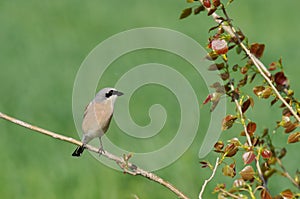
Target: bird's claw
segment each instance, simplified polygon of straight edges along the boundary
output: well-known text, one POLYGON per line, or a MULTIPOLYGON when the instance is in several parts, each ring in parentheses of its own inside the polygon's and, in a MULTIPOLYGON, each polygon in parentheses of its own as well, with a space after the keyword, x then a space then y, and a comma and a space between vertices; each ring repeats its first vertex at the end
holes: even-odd
POLYGON ((99 155, 100 156, 105 153, 105 149, 104 151, 103 147, 100 147, 98 151, 99 155))

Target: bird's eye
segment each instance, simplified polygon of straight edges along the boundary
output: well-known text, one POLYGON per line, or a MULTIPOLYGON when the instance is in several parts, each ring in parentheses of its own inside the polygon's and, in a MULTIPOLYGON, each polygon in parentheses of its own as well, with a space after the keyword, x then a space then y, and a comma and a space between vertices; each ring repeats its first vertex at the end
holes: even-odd
POLYGON ((105 97, 108 98, 113 95, 113 90, 111 90, 105 94, 105 97))

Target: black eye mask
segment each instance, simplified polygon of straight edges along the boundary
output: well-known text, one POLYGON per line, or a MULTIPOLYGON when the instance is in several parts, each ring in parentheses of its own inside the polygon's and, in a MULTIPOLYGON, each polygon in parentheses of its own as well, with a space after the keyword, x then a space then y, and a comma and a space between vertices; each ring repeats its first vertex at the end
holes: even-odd
POLYGON ((112 96, 114 92, 115 91, 111 90, 105 94, 105 97, 108 98, 112 96))

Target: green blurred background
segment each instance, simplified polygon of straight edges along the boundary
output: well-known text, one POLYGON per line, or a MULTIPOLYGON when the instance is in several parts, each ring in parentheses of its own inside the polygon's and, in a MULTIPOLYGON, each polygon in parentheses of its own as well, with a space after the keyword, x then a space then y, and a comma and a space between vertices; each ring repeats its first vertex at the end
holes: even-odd
MULTIPOLYGON (((174 29, 190 36, 205 46, 207 42, 207 30, 215 25, 211 19, 203 14, 183 20, 178 19, 182 9, 189 6, 185 1, 159 0, 145 1, 81 1, 77 0, 61 1, 35 1, 8 0, 0 2, 0 86, 1 99, 0 111, 45 128, 78 139, 72 116, 72 91, 76 73, 87 54, 98 44, 112 35, 132 28, 154 26, 174 29)), ((0 198, 132 198, 136 195, 141 198, 177 198, 174 194, 159 185, 141 177, 133 177, 103 166, 87 152, 79 159, 70 156, 75 146, 33 132, 2 120, 0 124, 1 137, 0 142, 0 198)), ((298 64, 300 27, 297 17, 299 1, 294 0, 283 6, 282 1, 238 0, 228 10, 236 25, 249 37, 250 42, 261 42, 266 44, 263 62, 268 64, 282 56, 286 72, 299 99, 298 76, 300 71, 298 64)), ((190 148, 178 161, 156 173, 171 182, 185 193, 192 198, 196 198, 203 182, 211 173, 199 166, 198 152, 208 121, 209 107, 202 107, 201 117, 199 134, 190 148)), ((123 72, 139 63, 156 62, 170 65, 188 76, 194 88, 201 91, 198 95, 200 103, 208 93, 201 78, 193 73, 192 68, 183 68, 185 64, 173 55, 156 51, 145 51, 129 54, 127 58, 118 60, 119 67, 113 66, 100 82, 99 88, 113 84, 123 72), (120 64, 125 65, 121 70, 120 64)), ((138 124, 145 125, 149 122, 147 107, 154 103, 166 103, 162 98, 144 101, 143 92, 153 92, 158 93, 170 102, 166 106, 168 113, 178 116, 177 102, 172 94, 159 87, 148 87, 136 93, 130 107, 133 117, 138 124)), ((260 129, 269 126, 274 126, 274 121, 280 120, 280 111, 275 107, 269 108, 269 101, 259 102, 254 111, 249 111, 249 115, 257 120, 260 129)), ((299 166, 298 144, 287 145, 288 154, 283 161, 287 168, 292 174, 299 166)), ((178 117, 174 117, 164 130, 165 134, 162 139, 150 140, 151 144, 142 143, 152 149, 162 145, 172 138, 172 132, 176 132, 178 117)), ((205 198, 217 198, 211 194, 216 183, 225 182, 231 184, 231 179, 222 176, 220 169, 216 177, 209 185, 205 193, 205 198)), ((292 186, 288 182, 277 176, 270 184, 272 194, 292 186)), ((280 130, 273 138, 278 146, 286 145, 286 137, 280 130)), ((225 132, 221 139, 239 134, 239 127, 234 131, 225 132)), ((132 146, 133 141, 138 145, 138 140, 128 140, 119 144, 132 146)), ((120 131, 113 121, 109 132, 120 131)), ((213 161, 216 156, 212 153, 206 159, 213 161)), ((111 138, 118 142, 118 137, 111 133, 111 138)), ((239 164, 237 169, 240 170, 243 165, 239 164)))

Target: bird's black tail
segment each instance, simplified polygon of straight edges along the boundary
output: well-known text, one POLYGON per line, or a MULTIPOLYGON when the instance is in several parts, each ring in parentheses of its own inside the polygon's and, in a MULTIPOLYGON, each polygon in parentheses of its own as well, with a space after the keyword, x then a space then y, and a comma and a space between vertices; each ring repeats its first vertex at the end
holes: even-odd
POLYGON ((80 157, 83 152, 85 147, 84 146, 83 144, 82 146, 78 146, 74 152, 73 151, 72 156, 79 157, 80 157))

